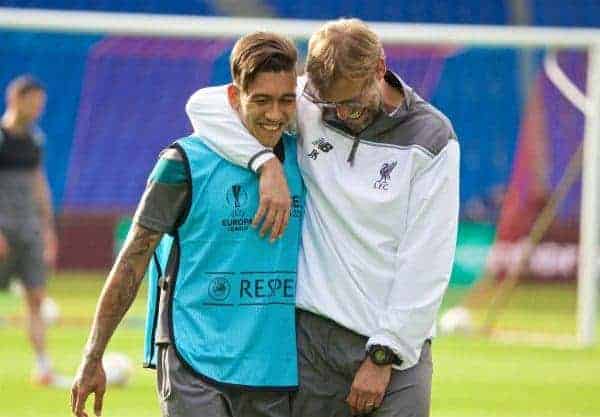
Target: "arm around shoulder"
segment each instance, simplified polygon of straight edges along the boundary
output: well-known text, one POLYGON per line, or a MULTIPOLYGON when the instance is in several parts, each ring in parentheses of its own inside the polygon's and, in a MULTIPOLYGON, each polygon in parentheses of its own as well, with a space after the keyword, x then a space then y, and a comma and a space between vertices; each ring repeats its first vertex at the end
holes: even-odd
POLYGON ((264 147, 248 131, 242 123, 235 110, 231 108, 227 96, 227 85, 199 89, 191 96, 186 105, 186 112, 190 120, 195 134, 201 138, 205 144, 222 157, 234 164, 257 171, 263 163, 274 156, 272 149, 264 147))

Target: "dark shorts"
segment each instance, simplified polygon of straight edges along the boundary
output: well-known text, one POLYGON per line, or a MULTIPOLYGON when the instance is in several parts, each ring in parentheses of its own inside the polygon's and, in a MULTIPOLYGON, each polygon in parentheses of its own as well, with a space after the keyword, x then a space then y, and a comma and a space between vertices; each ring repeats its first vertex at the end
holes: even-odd
MULTIPOLYGON (((350 407, 346 402, 355 374, 365 358, 366 338, 338 325, 332 321, 302 310, 297 310, 297 329, 300 377, 300 387, 292 402, 292 417, 352 417, 350 407)), ((418 364, 406 370, 394 370, 381 407, 368 415, 374 417, 429 417, 432 371, 431 342, 425 341, 418 364)))
POLYGON ((0 262, 0 289, 7 289, 11 277, 18 277, 26 288, 32 288, 43 287, 46 283, 47 270, 43 256, 43 244, 41 236, 39 233, 30 232, 30 233, 2 230, 3 235, 7 239, 9 248, 8 258, 0 262))
POLYGON ((157 389, 163 417, 291 417, 290 392, 262 391, 253 391, 227 386, 212 384, 202 380, 190 372, 178 359, 172 345, 160 345, 158 352, 157 375, 157 389))

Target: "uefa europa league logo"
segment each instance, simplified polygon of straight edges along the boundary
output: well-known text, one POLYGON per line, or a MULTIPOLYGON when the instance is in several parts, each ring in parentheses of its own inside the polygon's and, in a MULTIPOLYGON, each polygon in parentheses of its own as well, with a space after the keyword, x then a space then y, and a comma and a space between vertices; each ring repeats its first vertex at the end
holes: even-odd
POLYGON ((237 184, 236 184, 231 187, 232 194, 234 199, 234 208, 240 208, 240 194, 242 190, 241 185, 237 184))
POLYGON ((228 188, 226 196, 227 203, 233 210, 232 215, 236 217, 239 216, 243 216, 242 210, 246 205, 248 201, 248 196, 246 192, 243 187, 239 184, 235 184, 228 188))

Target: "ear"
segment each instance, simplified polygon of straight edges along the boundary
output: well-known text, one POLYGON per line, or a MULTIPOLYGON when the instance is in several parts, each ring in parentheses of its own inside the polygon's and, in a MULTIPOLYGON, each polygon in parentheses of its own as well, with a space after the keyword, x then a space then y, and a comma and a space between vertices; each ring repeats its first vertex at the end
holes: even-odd
POLYGON ((387 70, 387 67, 385 62, 385 58, 383 55, 379 60, 377 66, 376 72, 376 76, 378 80, 382 80, 384 77, 387 70))
POLYGON ((227 88, 227 93, 229 102, 232 108, 238 111, 240 106, 240 93, 239 88, 232 83, 227 88))

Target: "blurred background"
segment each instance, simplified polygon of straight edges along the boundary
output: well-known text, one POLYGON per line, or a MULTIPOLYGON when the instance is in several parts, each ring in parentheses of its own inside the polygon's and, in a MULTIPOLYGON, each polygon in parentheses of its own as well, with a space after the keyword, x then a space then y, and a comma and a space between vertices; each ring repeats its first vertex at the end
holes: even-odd
MULTIPOLYGON (((543 64, 548 51, 537 48, 431 45, 385 44, 388 66, 452 120, 462 146, 459 242, 450 290, 444 303, 439 342, 434 343, 435 371, 432 416, 600 416, 600 351, 597 347, 575 348, 577 271, 581 186, 578 150, 582 142, 585 118, 575 105, 561 94, 545 72, 543 64), (545 214, 549 226, 536 237, 532 251, 525 249, 530 232, 551 199, 560 198, 554 209, 545 214), (558 197, 556 191, 571 163, 574 167, 566 191, 558 197)), ((103 280, 124 237, 148 175, 162 147, 192 131, 183 106, 197 88, 230 82, 228 60, 235 38, 174 38, 18 30, 0 26, 0 89, 19 74, 29 73, 44 83, 49 101, 39 126, 46 132, 44 159, 56 215, 59 243, 58 264, 48 288, 59 309, 50 331, 49 345, 57 367, 65 374, 74 374, 103 280)), ((258 17, 278 19, 332 19, 349 16, 377 22, 576 27, 600 27, 600 1, 502 0, 317 1, 255 0, 168 0, 78 0, 0 0, 0 7, 176 15, 258 17)), ((19 294, 0 292, 0 399, 0 417, 69 415, 66 391, 32 387, 28 380, 32 354, 26 347, 22 306, 19 294)), ((152 372, 140 369, 145 305, 144 288, 109 349, 127 353, 136 366, 128 387, 108 391, 105 416, 159 416, 152 372)), ((585 94, 588 56, 585 50, 564 49, 557 52, 556 61, 574 85, 585 94)), ((306 52, 306 40, 298 39, 298 48, 306 52)))

